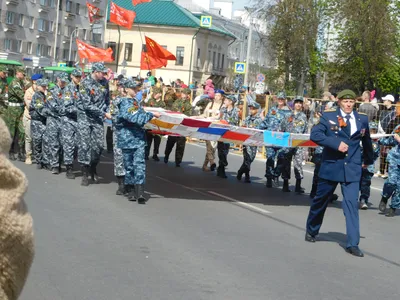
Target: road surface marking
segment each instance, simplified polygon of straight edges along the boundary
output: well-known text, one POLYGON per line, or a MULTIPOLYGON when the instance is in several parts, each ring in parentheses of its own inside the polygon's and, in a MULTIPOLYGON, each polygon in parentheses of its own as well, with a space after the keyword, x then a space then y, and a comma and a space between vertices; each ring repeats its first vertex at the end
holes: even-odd
POLYGON ((208 193, 219 197, 232 202, 236 204, 249 210, 257 212, 263 214, 270 214, 273 213, 269 211, 258 207, 241 201, 235 199, 218 193, 213 191, 208 191, 208 193))

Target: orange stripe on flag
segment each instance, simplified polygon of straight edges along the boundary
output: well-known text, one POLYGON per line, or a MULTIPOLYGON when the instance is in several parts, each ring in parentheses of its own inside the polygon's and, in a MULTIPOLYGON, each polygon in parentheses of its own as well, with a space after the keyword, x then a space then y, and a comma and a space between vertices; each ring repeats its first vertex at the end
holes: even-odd
POLYGON ((150 121, 150 123, 155 125, 159 127, 161 130, 161 128, 172 129, 175 125, 175 124, 163 122, 163 121, 156 119, 154 119, 150 121))

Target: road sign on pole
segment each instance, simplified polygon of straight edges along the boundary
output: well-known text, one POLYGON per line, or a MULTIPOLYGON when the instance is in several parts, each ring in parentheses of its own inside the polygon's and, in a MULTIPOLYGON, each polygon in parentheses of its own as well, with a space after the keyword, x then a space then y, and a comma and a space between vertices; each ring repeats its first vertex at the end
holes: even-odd
POLYGON ((265 81, 265 77, 264 74, 258 74, 257 77, 257 81, 260 82, 264 82, 265 81))
POLYGON ((244 74, 246 71, 246 63, 242 62, 235 62, 234 69, 235 73, 242 74, 244 74))
POLYGON ((207 28, 211 27, 212 23, 212 16, 201 16, 200 25, 201 27, 205 27, 207 28))
POLYGON ((257 82, 255 86, 256 90, 255 92, 256 94, 260 94, 264 93, 265 89, 265 83, 263 82, 259 82, 261 81, 257 82))

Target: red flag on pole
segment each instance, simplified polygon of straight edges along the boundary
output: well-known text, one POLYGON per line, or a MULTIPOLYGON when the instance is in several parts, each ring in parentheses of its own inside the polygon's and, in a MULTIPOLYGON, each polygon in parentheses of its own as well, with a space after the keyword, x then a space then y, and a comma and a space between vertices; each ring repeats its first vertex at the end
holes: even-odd
POLYGON ((142 3, 147 3, 153 1, 151 0, 132 0, 133 5, 135 6, 142 3))
POLYGON ((113 2, 111 2, 110 7, 110 21, 116 24, 126 28, 131 29, 132 26, 135 18, 136 17, 136 13, 118 6, 113 2))
POLYGON ((149 70, 156 69, 167 66, 167 60, 165 59, 155 58, 148 55, 148 52, 141 51, 141 60, 140 69, 143 70, 149 70))
POLYGON ((76 38, 76 42, 78 47, 78 54, 80 58, 80 59, 85 58, 87 58, 89 62, 112 62, 114 61, 112 57, 113 52, 111 48, 106 49, 97 48, 91 45, 85 43, 77 39, 76 38))
POLYGON ((100 14, 100 9, 97 7, 87 2, 86 3, 88 11, 89 18, 89 22, 92 23, 96 20, 100 19, 102 16, 100 14))
POLYGON ((153 40, 145 36, 145 37, 147 52, 151 57, 156 58, 164 59, 169 60, 176 60, 176 57, 172 53, 165 49, 163 47, 153 40))

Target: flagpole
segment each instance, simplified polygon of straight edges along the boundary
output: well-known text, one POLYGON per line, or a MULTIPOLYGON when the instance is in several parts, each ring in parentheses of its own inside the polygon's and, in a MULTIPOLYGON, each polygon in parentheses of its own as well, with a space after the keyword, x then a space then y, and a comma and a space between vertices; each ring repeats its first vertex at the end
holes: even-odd
POLYGON ((117 51, 116 60, 116 73, 118 73, 119 58, 120 50, 120 40, 121 36, 120 27, 119 25, 117 26, 118 30, 118 36, 119 34, 118 43, 117 51))
POLYGON ((103 47, 105 50, 106 46, 106 42, 105 42, 106 40, 105 35, 107 28, 107 18, 109 9, 109 5, 110 1, 108 0, 107 1, 106 10, 105 15, 103 36, 103 47))

